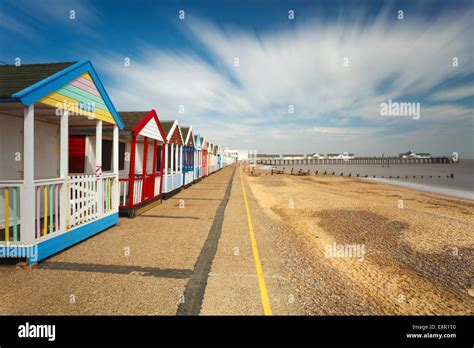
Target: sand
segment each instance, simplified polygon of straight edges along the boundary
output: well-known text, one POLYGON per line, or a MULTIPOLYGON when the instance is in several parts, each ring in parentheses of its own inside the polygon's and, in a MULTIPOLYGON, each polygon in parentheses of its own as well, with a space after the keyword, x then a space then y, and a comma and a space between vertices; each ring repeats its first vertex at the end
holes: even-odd
POLYGON ((474 235, 474 201, 441 196, 384 184, 373 183, 353 178, 318 176, 263 175, 247 175, 250 187, 258 203, 268 215, 274 239, 286 263, 291 281, 296 287, 306 314, 328 315, 472 315, 474 311, 473 283, 474 235), (325 251, 335 243, 339 247, 359 247, 360 255, 347 254, 343 257, 333 257, 325 251))

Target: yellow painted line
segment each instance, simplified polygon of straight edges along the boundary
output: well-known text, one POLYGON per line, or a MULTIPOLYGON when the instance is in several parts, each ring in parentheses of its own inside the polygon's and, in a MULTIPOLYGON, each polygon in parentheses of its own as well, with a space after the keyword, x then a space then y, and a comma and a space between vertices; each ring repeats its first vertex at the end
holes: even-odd
POLYGON ((242 171, 240 171, 240 175, 243 193, 244 201, 246 209, 247 219, 249 231, 252 247, 253 254, 257 275, 260 291, 261 298, 264 311, 264 315, 272 315, 272 310, 270 304, 263 272, 261 264, 255 236, 248 203, 246 193, 242 176, 242 171))

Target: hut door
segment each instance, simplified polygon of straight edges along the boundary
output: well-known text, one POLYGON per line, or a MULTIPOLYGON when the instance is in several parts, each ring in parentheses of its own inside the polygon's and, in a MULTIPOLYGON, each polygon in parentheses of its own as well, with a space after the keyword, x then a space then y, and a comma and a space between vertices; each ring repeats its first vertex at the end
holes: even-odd
POLYGON ((143 200, 145 201, 153 198, 154 196, 155 176, 155 174, 145 174, 144 178, 143 189, 143 200))

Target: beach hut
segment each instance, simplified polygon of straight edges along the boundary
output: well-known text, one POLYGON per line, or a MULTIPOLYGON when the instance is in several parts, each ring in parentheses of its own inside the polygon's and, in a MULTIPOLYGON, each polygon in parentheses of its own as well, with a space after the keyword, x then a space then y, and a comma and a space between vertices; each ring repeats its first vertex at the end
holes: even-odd
POLYGON ((212 166, 213 160, 213 144, 209 142, 207 144, 207 166, 208 170, 207 173, 208 175, 212 174, 213 170, 213 164, 212 166))
POLYGON ((202 158, 201 160, 202 166, 202 177, 207 176, 208 174, 208 154, 207 156, 208 148, 208 143, 206 139, 206 137, 201 137, 202 158))
POLYGON ((195 143, 193 131, 192 126, 186 127, 181 127, 181 132, 184 140, 183 153, 183 186, 187 186, 191 184, 194 180, 194 159, 195 143))
POLYGON ((5 65, 0 66, 0 190, 0 246, 3 250, 2 256, 26 258, 30 264, 43 259, 106 229, 118 222, 119 129, 123 128, 123 124, 97 74, 90 61, 72 62, 43 64, 5 65), (87 165, 93 168, 92 173, 76 175, 70 165, 69 157, 77 155, 76 143, 68 141, 71 128, 90 126, 95 130, 95 156, 89 157, 87 165), (102 159, 103 131, 110 131, 110 162, 106 164, 102 159))
POLYGON ((178 120, 165 120, 160 122, 166 137, 165 142, 165 163, 163 178, 163 198, 168 198, 178 192, 183 187, 183 147, 184 141, 178 120))
MULTIPOLYGON (((124 112, 118 113, 125 127, 119 133, 119 213, 131 217, 138 215, 161 203, 164 148, 164 133, 155 110, 150 111, 124 112)), ((70 151, 69 162, 70 171, 73 170, 75 174, 92 173, 94 169, 88 165, 89 159, 95 155, 95 134, 94 129, 85 127, 81 128, 76 127, 71 130, 69 140, 73 146, 74 152, 70 151)), ((106 130, 103 130, 102 151, 103 170, 110 167, 111 159, 110 147, 112 134, 106 130)))
POLYGON ((202 139, 199 135, 195 135, 194 137, 195 143, 194 164, 194 181, 199 180, 202 176, 202 150, 201 139, 202 139))
POLYGON ((220 166, 220 146, 218 145, 216 145, 215 150, 215 171, 217 171, 221 169, 220 166))
POLYGON ((220 145, 219 149, 219 153, 218 156, 219 160, 218 161, 219 165, 219 169, 220 169, 224 168, 225 164, 225 155, 224 150, 220 145))
POLYGON ((210 143, 208 150, 209 164, 209 172, 210 174, 215 172, 217 169, 217 144, 210 143))

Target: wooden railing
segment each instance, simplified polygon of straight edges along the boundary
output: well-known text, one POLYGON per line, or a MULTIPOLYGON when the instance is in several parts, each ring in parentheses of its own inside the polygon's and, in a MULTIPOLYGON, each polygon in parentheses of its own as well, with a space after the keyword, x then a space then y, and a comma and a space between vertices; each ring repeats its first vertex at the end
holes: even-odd
POLYGON ((4 232, 0 234, 0 242, 19 242, 20 240, 19 232, 20 218, 20 214, 19 203, 21 186, 23 182, 21 181, 0 181, 0 231, 4 232))
POLYGON ((38 239, 60 231, 60 214, 66 213, 61 211, 60 210, 60 192, 65 181, 64 179, 46 179, 42 180, 35 180, 35 238, 38 239))
POLYGON ((86 223, 99 217, 98 206, 97 207, 98 197, 97 186, 98 182, 96 179, 95 175, 73 175, 69 177, 69 226, 72 227, 86 223))
POLYGON ((141 202, 143 183, 143 178, 139 177, 136 177, 133 182, 133 198, 134 199, 130 200, 129 193, 130 178, 123 178, 119 179, 120 187, 120 206, 126 207, 137 204, 141 202))
POLYGON ((70 189, 69 206, 70 210, 69 223, 69 227, 74 227, 96 219, 107 213, 117 210, 118 205, 118 201, 116 193, 117 177, 115 174, 105 173, 99 179, 94 175, 75 175, 69 176, 69 185, 70 189), (99 208, 99 201, 102 205, 102 213, 99 208), (101 198, 99 191, 99 185, 101 185, 101 198))
POLYGON ((103 187, 102 191, 103 197, 103 210, 104 214, 111 212, 117 209, 118 204, 117 203, 116 190, 117 180, 117 176, 112 173, 104 173, 102 177, 102 183, 103 187))

